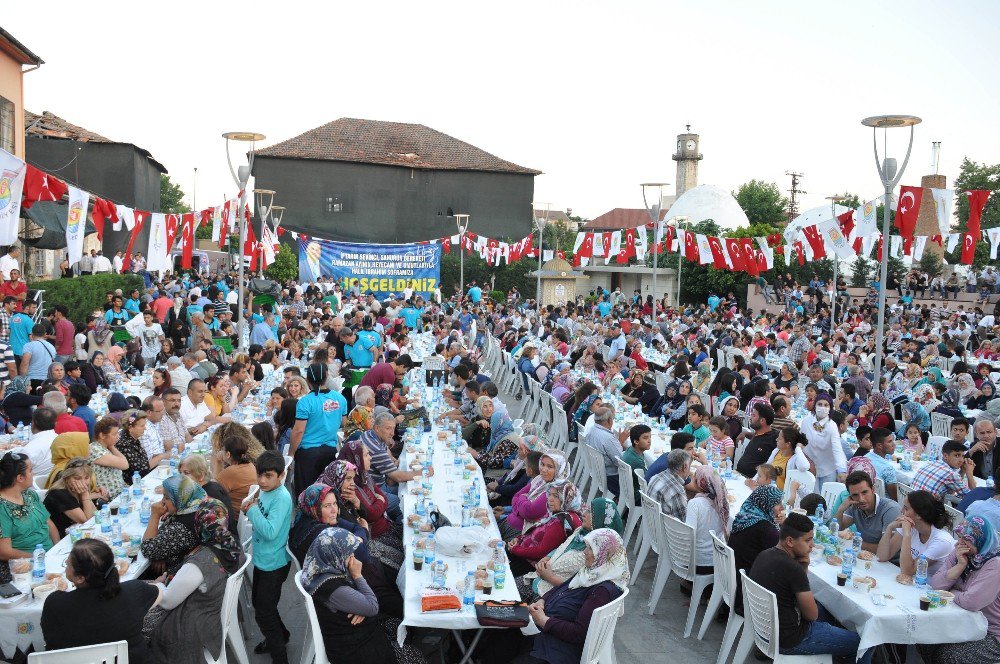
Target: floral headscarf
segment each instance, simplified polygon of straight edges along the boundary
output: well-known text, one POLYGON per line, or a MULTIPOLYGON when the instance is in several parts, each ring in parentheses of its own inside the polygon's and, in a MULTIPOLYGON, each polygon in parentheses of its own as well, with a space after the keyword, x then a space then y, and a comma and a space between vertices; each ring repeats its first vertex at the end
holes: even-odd
POLYGON ((316 483, 309 486, 301 492, 298 498, 297 503, 301 515, 305 515, 310 517, 316 521, 322 523, 321 506, 327 495, 334 490, 332 486, 320 483, 316 483))
POLYGON ((342 486, 346 480, 347 472, 352 471, 357 471, 357 467, 352 463, 341 460, 337 460, 330 463, 324 470, 317 479, 318 482, 334 488, 339 494, 342 486))
POLYGON ((719 516, 724 529, 728 527, 730 511, 725 484, 711 466, 703 465, 695 471, 694 482, 698 490, 696 497, 703 496, 709 500, 713 509, 719 516))
POLYGON ((371 408, 358 404, 349 412, 344 430, 345 437, 348 437, 357 432, 364 432, 372 429, 372 420, 373 412, 371 408))
POLYGON ((375 405, 389 408, 390 406, 393 394, 393 388, 391 384, 384 383, 377 386, 374 391, 375 395, 375 405))
POLYGON ((372 479, 364 462, 364 445, 360 440, 355 440, 344 443, 338 456, 339 460, 346 463, 354 468, 356 472, 355 477, 355 485, 362 489, 366 488, 370 489, 374 488, 374 480, 372 479))
POLYGON ((872 461, 863 456, 856 456, 849 459, 847 466, 848 474, 857 471, 865 472, 869 477, 873 486, 877 477, 877 471, 872 461))
POLYGON ((915 388, 914 393, 914 400, 919 403, 929 412, 934 410, 941 403, 936 397, 936 393, 933 387, 929 384, 925 383, 915 388))
POLYGON ((583 417, 590 411, 593 404, 596 401, 600 398, 600 392, 596 392, 589 396, 583 401, 574 414, 574 419, 578 421, 582 421, 583 417))
POLYGON ((869 395, 868 404, 870 411, 868 418, 869 421, 873 421, 879 415, 884 412, 888 412, 892 406, 890 402, 881 392, 873 392, 869 395))
POLYGON ((962 373, 953 379, 953 385, 959 392, 961 401, 967 400, 976 390, 975 382, 972 376, 967 373, 962 373))
POLYGON ((957 540, 966 540, 972 543, 977 549, 977 553, 971 557, 968 565, 962 574, 962 579, 966 579, 971 572, 978 570, 991 559, 1000 555, 1000 543, 997 539, 996 533, 991 524, 981 516, 971 516, 963 523, 954 527, 954 534, 957 540))
POLYGON ((905 427, 912 423, 916 424, 921 431, 928 431, 931 427, 931 420, 930 416, 924 407, 919 403, 913 401, 903 404, 902 408, 905 414, 906 423, 900 428, 905 434, 905 427))
POLYGON ((206 498, 199 503, 194 516, 195 531, 199 538, 201 545, 209 547, 215 554, 220 564, 227 573, 231 574, 238 569, 242 549, 234 536, 228 528, 228 510, 220 501, 210 498, 206 498))
POLYGON ((699 363, 697 369, 698 375, 704 378, 710 375, 712 368, 712 364, 711 360, 707 359, 699 363))
MULTIPOLYGON (((98 345, 103 345, 112 331, 103 317, 101 317, 96 320, 95 325, 92 331, 94 338, 98 345)), ((95 357, 98 352, 95 351, 95 357)))
POLYGON ((169 477, 162 482, 163 494, 175 506, 177 514, 187 514, 196 512, 199 508, 199 504, 207 497, 206 491, 196 482, 183 474, 177 474, 169 477))
POLYGON ((776 486, 771 484, 756 487, 744 502, 740 510, 734 519, 731 535, 751 527, 761 522, 766 522, 776 526, 773 510, 775 506, 781 504, 783 499, 783 492, 776 486))
POLYGON ((332 579, 341 579, 350 582, 347 566, 348 559, 362 544, 361 538, 341 528, 331 527, 320 532, 310 546, 304 560, 301 575, 302 587, 311 595, 315 594, 324 583, 332 579))
POLYGON ((609 580, 623 590, 627 587, 629 579, 628 561, 624 544, 621 535, 608 528, 598 528, 583 537, 584 541, 593 553, 595 557, 594 565, 582 568, 569 582, 569 588, 591 587, 609 580))
POLYGON ((490 452, 500 441, 514 433, 513 423, 506 410, 494 409, 494 413, 490 418, 490 440, 485 450, 486 452, 490 452))

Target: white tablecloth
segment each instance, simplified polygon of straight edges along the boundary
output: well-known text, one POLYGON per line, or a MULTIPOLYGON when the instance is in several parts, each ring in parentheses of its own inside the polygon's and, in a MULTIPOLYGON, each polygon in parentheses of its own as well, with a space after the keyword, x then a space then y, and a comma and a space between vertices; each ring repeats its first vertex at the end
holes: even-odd
MULTIPOLYGON (((40 621, 44 601, 30 598, 12 607, 0 610, 0 649, 6 659, 13 658, 15 650, 25 651, 32 645, 36 651, 44 650, 44 641, 40 621)), ((46 573, 65 572, 65 563, 72 545, 67 536, 54 545, 46 554, 46 573)), ((147 527, 140 522, 139 513, 139 502, 132 500, 132 508, 127 516, 117 516, 122 526, 123 538, 135 535, 141 537, 147 527)), ((154 492, 155 487, 160 486, 170 470, 167 465, 163 465, 153 471, 144 478, 142 483, 145 496, 152 502, 160 501, 161 495, 154 492)), ((148 568, 149 562, 141 554, 133 561, 122 580, 131 580, 137 578, 148 568)), ((82 526, 93 527, 94 534, 100 534, 100 526, 94 525, 93 519, 82 526)), ((24 583, 15 580, 15 584, 23 591, 30 589, 30 582, 24 583)))
MULTIPOLYGON (((404 601, 404 617, 397 634, 400 645, 405 639, 407 626, 455 630, 480 628, 473 607, 465 607, 459 612, 424 614, 421 609, 422 590, 430 584, 431 576, 430 565, 425 562, 421 571, 413 570, 412 557, 415 541, 418 537, 406 523, 406 518, 415 513, 416 499, 410 492, 410 487, 419 484, 420 479, 400 485, 400 503, 404 518, 405 561, 396 580, 404 601)), ((457 527, 462 522, 462 493, 474 479, 479 479, 481 491, 481 506, 490 509, 490 524, 487 530, 490 539, 500 539, 500 534, 489 506, 482 474, 479 469, 471 472, 469 480, 463 480, 461 470, 454 469, 453 455, 447 448, 447 442, 438 440, 438 430, 436 426, 431 433, 421 435, 431 438, 433 451, 432 464, 435 470, 430 497, 436 507, 457 527)), ((467 558, 443 556, 438 551, 436 559, 444 560, 448 566, 446 584, 452 589, 465 580, 467 571, 475 571, 478 565, 488 563, 492 552, 488 551, 478 556, 467 558)), ((521 600, 508 566, 505 586, 502 590, 495 588, 490 596, 477 591, 475 600, 521 600)), ((401 467, 408 467, 411 455, 404 452, 400 460, 401 467)), ((532 624, 525 631, 536 631, 532 624)), ((463 593, 456 591, 460 598, 463 593)))
POLYGON ((854 573, 877 579, 877 587, 870 593, 854 589, 850 582, 844 587, 836 586, 836 579, 841 567, 828 564, 815 552, 809 570, 810 585, 816 599, 847 628, 857 631, 861 637, 859 656, 870 647, 886 643, 917 644, 953 643, 980 640, 986 635, 987 623, 981 613, 968 611, 950 604, 946 607, 921 612, 919 606, 920 590, 914 586, 904 586, 895 581, 900 569, 891 563, 871 562, 871 569, 866 569, 863 560, 854 573), (877 591, 888 595, 885 606, 876 606, 871 600, 871 595, 877 591))

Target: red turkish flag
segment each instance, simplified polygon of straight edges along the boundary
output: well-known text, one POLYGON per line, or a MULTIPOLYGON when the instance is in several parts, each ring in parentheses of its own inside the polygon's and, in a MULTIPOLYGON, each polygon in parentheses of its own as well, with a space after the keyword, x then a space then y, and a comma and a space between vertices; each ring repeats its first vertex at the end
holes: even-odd
POLYGON ((852 243, 852 247, 856 254, 860 255, 863 250, 863 244, 864 238, 859 236, 853 239, 852 243))
POLYGON ((192 269, 193 248, 195 241, 195 217, 194 213, 186 213, 181 216, 182 229, 181 234, 182 253, 181 260, 181 265, 182 269, 192 269))
POLYGON ((113 203, 109 201, 95 196, 94 198, 91 216, 98 234, 98 239, 102 241, 103 237, 104 226, 106 219, 114 222, 118 222, 117 210, 117 206, 113 203))
POLYGON ((224 202, 221 219, 219 239, 219 245, 221 249, 226 247, 231 209, 231 201, 228 200, 224 202))
POLYGON ((635 244, 636 233, 635 229, 627 229, 625 235, 625 246, 624 251, 626 259, 635 257, 637 254, 635 244))
POLYGON ((904 255, 910 256, 912 252, 913 240, 913 236, 903 237, 903 249, 904 255))
POLYGON ((976 241, 980 233, 977 229, 975 236, 971 231, 964 234, 962 251, 961 256, 961 263, 972 266, 976 249, 976 241))
POLYGON ((747 273, 754 277, 759 276, 758 262, 756 254, 759 252, 751 246, 748 251, 746 246, 744 246, 744 252, 745 260, 744 258, 747 273))
POLYGON ((755 260, 757 273, 766 272, 769 268, 767 258, 762 251, 755 250, 755 260))
POLYGON ((717 269, 729 269, 729 266, 726 260, 725 252, 723 250, 722 242, 719 237, 709 236, 708 239, 709 246, 712 254, 713 266, 717 269))
POLYGON ((806 226, 802 230, 805 237, 813 251, 813 255, 814 259, 821 259, 826 256, 825 243, 822 236, 819 231, 818 226, 806 226))
POLYGON ((740 238, 739 240, 742 250, 744 265, 744 270, 753 275, 754 266, 750 264, 753 263, 755 259, 755 254, 756 250, 753 239, 749 238, 740 238))
POLYGON ((881 235, 878 240, 877 249, 877 260, 881 262, 883 254, 883 239, 884 239, 881 235))
POLYGON ((943 236, 939 234, 934 235, 930 236, 929 241, 937 243, 939 246, 943 247, 943 236))
POLYGON ((746 271, 746 266, 744 252, 741 239, 731 238, 727 238, 725 241, 732 264, 733 271, 746 271))
POLYGON ((133 254, 133 250, 134 244, 143 227, 148 220, 151 213, 146 211, 134 210, 135 225, 133 227, 123 260, 123 270, 127 270, 130 266, 131 261, 133 254))
POLYGON ((794 242, 794 248, 796 252, 798 262, 800 266, 804 266, 805 262, 805 256, 804 247, 801 241, 794 242))
POLYGON ((23 186, 21 207, 28 210, 35 201, 48 201, 52 202, 61 200, 62 196, 66 194, 68 190, 67 184, 58 178, 36 168, 28 163, 23 186))
POLYGON ((846 238, 850 238, 855 227, 854 218, 854 210, 852 209, 836 217, 837 219, 842 233, 846 238))
POLYGON ((198 226, 203 227, 207 226, 212 222, 213 208, 203 210, 199 212, 199 221, 198 226))
POLYGON ((556 256, 561 259, 565 261, 565 251, 560 250, 556 252, 556 256))
POLYGON ((250 271, 256 271, 257 269, 259 244, 257 241, 252 224, 247 224, 246 239, 243 248, 243 256, 250 256, 250 271))
POLYGON ((688 231, 684 233, 684 255, 688 260, 696 263, 700 263, 700 253, 698 249, 696 236, 693 232, 688 231))
POLYGON ((166 230, 167 242, 167 252, 172 251, 177 235, 179 228, 179 218, 177 214, 171 214, 169 213, 165 215, 164 221, 166 230))
POLYGON ((914 233, 916 223, 922 198, 923 188, 911 186, 901 186, 894 226, 900 230, 900 234, 904 237, 912 237, 914 233))
POLYGON ((574 266, 581 266, 583 258, 591 258, 593 254, 593 242, 594 238, 593 233, 588 232, 584 234, 583 240, 579 247, 574 254, 574 266))
POLYGON ((442 250, 443 254, 450 254, 451 248, 451 237, 445 237, 441 238, 440 242, 442 246, 442 250))
POLYGON ((970 208, 970 213, 967 228, 967 232, 978 238, 981 233, 981 215, 991 192, 988 190, 971 190, 964 193, 969 198, 970 208))

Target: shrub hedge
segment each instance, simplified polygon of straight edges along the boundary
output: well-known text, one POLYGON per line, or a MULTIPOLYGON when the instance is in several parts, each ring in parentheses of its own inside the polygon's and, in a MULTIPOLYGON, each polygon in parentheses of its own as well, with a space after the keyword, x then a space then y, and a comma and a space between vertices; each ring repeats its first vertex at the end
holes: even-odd
MULTIPOLYGON (((47 313, 56 304, 65 304, 69 310, 69 319, 74 322, 84 322, 87 316, 96 310, 103 310, 106 292, 121 289, 126 297, 131 289, 138 288, 141 292, 145 287, 143 277, 133 274, 99 274, 75 277, 71 279, 62 278, 28 283, 29 291, 44 290, 43 304, 47 313)), ((29 293, 29 297, 33 297, 34 293, 29 293)))

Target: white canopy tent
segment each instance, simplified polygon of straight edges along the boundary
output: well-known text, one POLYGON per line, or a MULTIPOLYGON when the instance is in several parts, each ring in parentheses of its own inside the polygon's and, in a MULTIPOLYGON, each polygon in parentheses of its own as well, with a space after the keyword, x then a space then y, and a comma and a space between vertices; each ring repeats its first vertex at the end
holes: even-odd
POLYGON ((664 222, 679 217, 685 217, 693 224, 703 220, 712 219, 721 227, 731 229, 750 225, 748 218, 733 196, 728 191, 712 185, 700 185, 681 194, 665 214, 664 222))

